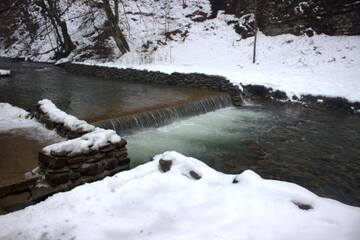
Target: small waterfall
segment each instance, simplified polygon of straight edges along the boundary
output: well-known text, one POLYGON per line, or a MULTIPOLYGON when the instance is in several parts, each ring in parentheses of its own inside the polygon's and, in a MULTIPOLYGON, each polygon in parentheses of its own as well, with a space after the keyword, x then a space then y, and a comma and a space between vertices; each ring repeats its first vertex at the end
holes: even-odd
POLYGON ((158 127, 172 122, 178 119, 192 116, 205 113, 212 111, 232 105, 232 101, 230 96, 226 94, 223 95, 213 96, 205 98, 201 100, 189 102, 184 103, 170 107, 161 108, 136 114, 132 115, 124 116, 118 118, 106 120, 94 123, 96 126, 108 129, 112 129, 121 134, 128 130, 140 128, 158 127))

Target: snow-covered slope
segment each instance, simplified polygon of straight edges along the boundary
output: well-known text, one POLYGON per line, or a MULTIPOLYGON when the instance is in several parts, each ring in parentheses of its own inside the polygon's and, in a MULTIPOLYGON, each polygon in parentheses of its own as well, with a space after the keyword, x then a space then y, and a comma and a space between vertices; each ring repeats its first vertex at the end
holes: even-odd
MULTIPOLYGON (((211 13, 210 1, 206 0, 186 0, 187 7, 183 8, 182 0, 145 0, 141 1, 123 0, 120 5, 120 19, 119 24, 130 45, 130 52, 119 58, 119 53, 114 42, 111 38, 102 39, 103 43, 99 44, 102 35, 101 30, 106 18, 103 9, 92 7, 85 2, 75 1, 64 15, 72 39, 77 44, 77 48, 68 60, 119 67, 129 67, 170 72, 198 72, 225 76, 235 83, 252 84, 259 84, 285 91, 288 96, 306 94, 336 97, 343 97, 351 101, 360 101, 360 36, 336 36, 316 35, 312 37, 305 36, 281 35, 273 37, 268 37, 259 32, 257 47, 257 57, 256 64, 252 63, 253 38, 243 39, 233 30, 233 24, 240 20, 231 15, 226 15, 220 11, 216 19, 206 19, 211 13), (108 54, 107 62, 97 54, 99 50, 108 54)), ((11 56, 21 55, 36 60, 46 61, 53 57, 53 53, 49 51, 54 43, 54 35, 43 35, 31 42, 22 41, 13 45, 10 49, 0 49, 0 55, 11 56), (33 55, 29 50, 42 54, 33 55)), ((14 38, 25 30, 14 32, 14 38)), ((39 13, 32 11, 35 16, 39 19, 39 13)), ((65 0, 61 0, 63 6, 65 0)))
MULTIPOLYGON (((320 95, 335 97, 343 97, 351 101, 360 101, 360 36, 338 36, 316 35, 312 37, 305 36, 281 35, 273 37, 264 36, 261 32, 258 36, 256 65, 252 63, 253 43, 253 38, 243 39, 226 23, 232 20, 237 20, 233 16, 225 15, 220 13, 217 18, 198 23, 192 23, 188 36, 185 40, 170 41, 166 46, 161 46, 144 61, 144 56, 135 51, 128 53, 123 57, 114 62, 101 64, 106 66, 125 67, 163 71, 169 73, 176 71, 181 72, 198 72, 225 76, 235 83, 250 84, 258 84, 284 91, 291 97, 294 95, 299 96, 303 94, 320 95)), ((100 64, 95 61, 87 61, 91 64, 100 64)))
POLYGON ((222 174, 213 170, 198 160, 184 156, 175 152, 168 152, 155 156, 153 161, 129 171, 123 172, 95 183, 82 185, 69 192, 57 194, 45 201, 17 212, 0 217, 0 239, 27 239, 75 239, 79 240, 134 239, 204 239, 281 240, 295 239, 338 240, 358 240, 360 235, 360 209, 342 204, 333 200, 321 198, 301 187, 295 184, 271 180, 265 180, 250 170, 245 171, 238 176, 222 174), (171 170, 165 173, 159 168, 159 159, 172 160, 171 170), (299 203, 310 205, 313 209, 305 210, 298 208, 299 203), (202 178, 196 181, 190 171, 196 172, 202 178), (237 183, 232 183, 236 177, 237 183))

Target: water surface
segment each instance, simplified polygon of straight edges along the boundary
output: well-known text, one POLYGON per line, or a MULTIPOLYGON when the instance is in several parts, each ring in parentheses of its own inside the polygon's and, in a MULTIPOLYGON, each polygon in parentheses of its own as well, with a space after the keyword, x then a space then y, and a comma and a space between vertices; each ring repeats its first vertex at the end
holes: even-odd
POLYGON ((336 199, 348 204, 360 206, 360 116, 339 112, 328 111, 323 109, 315 109, 305 108, 299 105, 275 105, 266 103, 240 108, 228 108, 183 120, 160 128, 143 130, 127 136, 129 153, 134 166, 150 160, 153 155, 169 150, 174 150, 199 159, 221 172, 236 174, 246 169, 252 169, 263 177, 293 182, 297 183, 322 196, 336 199))
POLYGON ((60 108, 64 111, 77 117, 92 122, 99 121, 149 110, 174 105, 185 102, 198 100, 210 96, 219 94, 219 92, 212 91, 204 89, 193 89, 175 86, 168 86, 156 84, 152 85, 131 82, 123 80, 84 76, 67 72, 65 69, 48 64, 24 62, 14 62, 9 59, 0 58, 0 69, 10 69, 13 76, 0 79, 0 102, 7 102, 13 105, 26 109, 34 109, 37 101, 46 98, 51 100, 60 108))

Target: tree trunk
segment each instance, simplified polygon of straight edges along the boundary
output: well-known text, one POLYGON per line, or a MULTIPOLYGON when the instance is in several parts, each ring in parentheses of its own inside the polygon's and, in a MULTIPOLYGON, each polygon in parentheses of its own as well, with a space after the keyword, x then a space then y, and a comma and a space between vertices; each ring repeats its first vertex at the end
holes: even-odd
POLYGON ((114 8, 115 16, 115 20, 118 25, 119 22, 119 2, 118 0, 114 0, 114 8))
POLYGON ((254 36, 253 53, 253 63, 257 62, 256 61, 256 53, 257 37, 258 28, 257 23, 257 1, 255 0, 254 5, 254 9, 255 7, 254 12, 254 36))
POLYGON ((40 0, 42 1, 38 1, 38 5, 41 7, 53 26, 56 36, 58 43, 59 46, 60 44, 60 51, 57 53, 59 57, 65 57, 69 55, 76 47, 71 38, 68 32, 67 26, 66 22, 62 20, 60 14, 60 10, 57 8, 56 1, 52 0, 40 0), (60 32, 59 30, 60 27, 60 32))
POLYGON ((112 35, 115 41, 117 46, 122 54, 124 54, 130 50, 129 46, 125 38, 118 25, 118 21, 117 21, 115 16, 112 10, 110 5, 109 0, 103 0, 103 7, 107 17, 111 35, 112 35))

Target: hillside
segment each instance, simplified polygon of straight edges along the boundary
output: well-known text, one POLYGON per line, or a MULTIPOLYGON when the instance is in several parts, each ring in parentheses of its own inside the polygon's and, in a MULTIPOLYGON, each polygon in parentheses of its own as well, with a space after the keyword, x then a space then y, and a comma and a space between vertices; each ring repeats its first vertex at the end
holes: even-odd
MULTIPOLYGON (((358 70, 360 66, 360 38, 357 31, 356 18, 359 4, 355 1, 349 1, 340 6, 332 2, 327 5, 335 7, 323 10, 323 1, 313 2, 289 1, 269 8, 270 1, 258 2, 259 28, 256 64, 252 64, 253 48, 252 26, 251 3, 244 1, 186 0, 186 7, 181 0, 157 1, 150 0, 138 1, 123 1, 119 6, 119 25, 129 45, 130 51, 122 55, 106 27, 106 15, 100 5, 89 1, 62 0, 60 8, 64 9, 63 19, 66 23, 71 38, 76 47, 66 59, 76 62, 121 67, 128 67, 169 72, 199 72, 224 76, 237 83, 248 84, 258 84, 285 91, 289 97, 305 94, 343 97, 351 101, 360 101, 360 94, 353 89, 360 89, 360 74, 358 70), (347 20, 347 24, 341 21, 337 23, 341 29, 331 19, 337 16, 347 20), (309 21, 299 30, 299 19, 305 19, 309 21), (283 25, 290 26, 300 31, 291 31, 283 25), (308 11, 310 7, 318 9, 316 13, 308 11), (314 21, 314 17, 325 19, 314 21), (339 12, 330 12, 336 8, 339 12), (325 33, 340 36, 330 36, 325 33), (243 29, 247 29, 245 36, 243 29), (241 32, 238 27, 243 27, 241 32)), ((61 54, 56 54, 56 36, 41 15, 39 8, 32 6, 31 1, 27 7, 30 19, 37 24, 32 24, 17 21, 20 15, 14 13, 12 27, 0 31, 0 56, 21 57, 35 61, 56 61, 61 54)))

